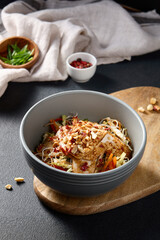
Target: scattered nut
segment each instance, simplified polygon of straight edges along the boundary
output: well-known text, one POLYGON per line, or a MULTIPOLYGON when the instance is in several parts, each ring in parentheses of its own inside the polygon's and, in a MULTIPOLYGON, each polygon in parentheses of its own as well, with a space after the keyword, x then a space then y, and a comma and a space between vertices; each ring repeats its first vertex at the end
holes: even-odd
POLYGON ((139 107, 138 110, 138 111, 143 113, 144 111, 145 113, 145 109, 143 107, 139 107))
POLYGON ((152 111, 153 109, 153 105, 151 104, 150 103, 147 107, 148 112, 149 111, 152 111))
POLYGON ((11 190, 12 189, 12 185, 8 184, 4 187, 8 190, 11 190))
MULTIPOLYGON (((155 105, 157 101, 158 100, 154 97, 150 98, 150 104, 147 105, 147 110, 149 111, 153 111, 151 110, 158 112, 160 111, 160 106, 159 105, 155 105)), ((138 107, 138 111, 142 113, 146 112, 145 111, 144 107, 138 107)))
POLYGON ((24 178, 20 177, 16 178, 13 179, 17 182, 24 182, 24 178))
POLYGON ((150 97, 150 104, 154 104, 153 105, 157 102, 156 98, 152 97, 151 99, 150 97))
POLYGON ((159 110, 160 112, 160 106, 156 105, 155 106, 154 104, 153 109, 158 112, 159 110))

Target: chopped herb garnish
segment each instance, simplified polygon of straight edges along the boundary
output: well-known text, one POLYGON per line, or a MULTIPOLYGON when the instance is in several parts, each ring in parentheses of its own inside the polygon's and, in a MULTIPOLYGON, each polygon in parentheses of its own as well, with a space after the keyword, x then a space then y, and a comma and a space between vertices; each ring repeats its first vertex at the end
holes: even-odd
POLYGON ((7 50, 7 58, 0 56, 0 59, 4 62, 11 65, 21 65, 26 63, 32 60, 33 58, 34 48, 31 52, 28 48, 28 47, 27 43, 21 50, 17 45, 17 43, 10 45, 8 45, 7 50))

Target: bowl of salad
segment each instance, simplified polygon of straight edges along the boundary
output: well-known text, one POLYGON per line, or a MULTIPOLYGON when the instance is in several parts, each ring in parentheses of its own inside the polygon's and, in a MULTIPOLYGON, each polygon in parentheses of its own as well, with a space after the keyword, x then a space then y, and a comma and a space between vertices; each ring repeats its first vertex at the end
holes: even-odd
POLYGON ((83 197, 99 195, 110 191, 121 184, 130 176, 137 166, 142 157, 145 148, 146 140, 146 132, 144 124, 140 117, 132 108, 122 101, 112 96, 100 92, 84 90, 73 90, 54 94, 43 99, 30 108, 24 116, 21 122, 20 129, 20 139, 25 158, 34 175, 45 184, 55 190, 63 194, 74 196, 83 196, 83 197))
POLYGON ((39 49, 36 43, 30 39, 25 37, 19 36, 14 36, 5 39, 0 42, 0 64, 1 64, 3 68, 12 68, 17 69, 22 68, 31 69, 31 68, 37 61, 39 57, 39 49))

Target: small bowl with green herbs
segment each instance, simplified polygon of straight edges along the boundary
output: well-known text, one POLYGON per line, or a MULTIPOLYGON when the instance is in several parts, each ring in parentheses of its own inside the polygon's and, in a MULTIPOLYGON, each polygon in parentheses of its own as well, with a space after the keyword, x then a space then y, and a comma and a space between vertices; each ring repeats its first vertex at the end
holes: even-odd
POLYGON ((30 69, 37 61, 39 56, 39 50, 37 44, 33 41, 32 40, 25 37, 15 36, 16 37, 11 37, 3 40, 3 41, 0 42, 0 64, 5 68, 13 68, 17 69, 22 68, 30 69))

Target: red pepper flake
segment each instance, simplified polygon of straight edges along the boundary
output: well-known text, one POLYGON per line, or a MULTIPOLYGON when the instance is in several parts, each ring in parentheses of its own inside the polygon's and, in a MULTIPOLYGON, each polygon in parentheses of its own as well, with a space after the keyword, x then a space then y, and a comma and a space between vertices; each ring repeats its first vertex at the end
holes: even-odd
POLYGON ((60 151, 56 148, 55 147, 54 152, 58 152, 60 151))
POLYGON ((86 171, 88 168, 88 163, 86 161, 81 167, 82 172, 83 171, 86 171))
POLYGON ((66 153, 66 152, 61 146, 61 150, 65 155, 66 153))
POLYGON ((124 147, 122 146, 121 145, 121 150, 124 151, 124 147))
POLYGON ((73 137, 71 140, 71 143, 75 143, 76 141, 73 137))
POLYGON ((41 151, 44 145, 42 144, 41 144, 37 147, 37 151, 41 151))
POLYGON ((49 136, 48 139, 50 141, 52 141, 58 137, 56 136, 49 136))
POLYGON ((66 148, 65 150, 63 147, 60 147, 61 151, 66 155, 68 155, 70 151, 71 150, 66 148))
POLYGON ((98 160, 97 168, 98 167, 102 167, 104 163, 103 164, 103 159, 102 158, 98 160))
POLYGON ((68 150, 68 154, 71 153, 72 148, 69 148, 68 150))
POLYGON ((74 125, 78 123, 79 121, 78 117, 76 116, 74 117, 73 117, 72 121, 72 125, 74 125))
POLYGON ((55 168, 61 170, 66 171, 68 170, 60 166, 54 165, 55 168))
POLYGON ((54 120, 51 119, 50 121, 51 125, 50 126, 52 130, 52 131, 56 133, 57 131, 54 124, 54 120))
POLYGON ((68 125, 67 125, 64 127, 68 130, 70 130, 71 127, 68 125))
POLYGON ((61 116, 60 118, 55 119, 55 121, 62 121, 62 120, 61 116))
POLYGON ((104 148, 104 145, 102 144, 100 144, 99 147, 104 148))
POLYGON ((71 62, 70 65, 73 67, 80 69, 88 68, 92 66, 92 63, 85 61, 84 61, 80 58, 78 58, 78 59, 71 62))

